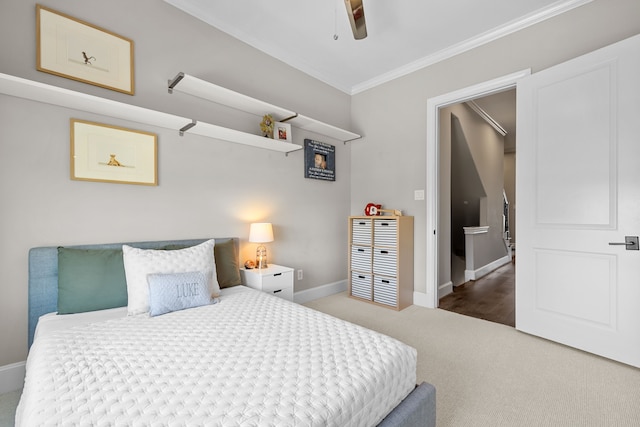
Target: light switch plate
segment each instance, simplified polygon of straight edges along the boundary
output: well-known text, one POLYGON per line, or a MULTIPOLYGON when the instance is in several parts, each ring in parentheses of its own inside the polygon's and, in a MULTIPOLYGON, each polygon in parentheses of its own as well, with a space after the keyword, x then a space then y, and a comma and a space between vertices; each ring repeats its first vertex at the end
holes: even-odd
POLYGON ((414 190, 414 200, 423 200, 425 199, 425 195, 424 190, 414 190))

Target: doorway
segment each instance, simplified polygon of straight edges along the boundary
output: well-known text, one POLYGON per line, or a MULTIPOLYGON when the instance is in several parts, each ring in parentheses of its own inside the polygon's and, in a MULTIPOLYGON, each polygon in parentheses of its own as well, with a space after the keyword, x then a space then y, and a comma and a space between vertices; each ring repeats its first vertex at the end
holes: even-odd
POLYGON ((451 280, 442 280, 447 276, 441 273, 450 269, 450 243, 443 238, 448 237, 448 228, 444 228, 441 219, 440 189, 439 140, 440 135, 439 116, 439 110, 444 107, 505 91, 514 88, 518 80, 532 73, 527 69, 480 84, 429 99, 427 103, 427 167, 426 198, 427 204, 426 227, 427 258, 426 263, 426 294, 425 305, 432 308, 438 307, 440 295, 446 293, 451 286, 451 280))
MULTIPOLYGON (((448 224, 450 239, 450 274, 443 270, 440 275, 441 282, 450 281, 452 286, 440 294, 439 307, 446 310, 511 326, 515 326, 515 268, 513 257, 515 217, 514 213, 515 201, 516 88, 507 90, 440 109, 441 138, 439 142, 440 152, 441 182, 439 187, 441 205, 450 204, 450 211, 440 210, 441 229, 446 229, 448 224)), ((440 257, 447 246, 443 240, 448 237, 440 234, 440 257)))

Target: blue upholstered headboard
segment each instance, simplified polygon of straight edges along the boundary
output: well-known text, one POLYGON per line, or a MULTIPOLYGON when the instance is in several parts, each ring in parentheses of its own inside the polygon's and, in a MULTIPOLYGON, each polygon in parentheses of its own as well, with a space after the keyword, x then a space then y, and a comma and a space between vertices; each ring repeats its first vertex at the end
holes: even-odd
MULTIPOLYGON (((58 287, 58 246, 52 247, 40 247, 32 248, 29 252, 29 284, 28 298, 29 302, 28 337, 28 343, 29 349, 33 342, 36 327, 39 317, 47 313, 57 311, 58 287)), ((151 242, 135 242, 104 244, 66 246, 70 248, 83 249, 119 249, 123 244, 144 249, 158 249, 170 245, 196 245, 209 239, 191 239, 189 240, 155 241, 151 242)), ((236 250, 238 246, 238 238, 215 238, 216 242, 221 243, 233 239, 236 243, 236 250)))

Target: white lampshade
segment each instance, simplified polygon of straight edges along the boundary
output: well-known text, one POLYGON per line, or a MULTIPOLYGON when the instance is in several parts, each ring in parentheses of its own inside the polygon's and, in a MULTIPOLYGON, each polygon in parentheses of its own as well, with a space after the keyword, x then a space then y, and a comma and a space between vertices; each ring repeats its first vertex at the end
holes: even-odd
POLYGON ((250 225, 249 242, 260 243, 273 242, 274 240, 272 224, 270 223, 253 223, 250 225))

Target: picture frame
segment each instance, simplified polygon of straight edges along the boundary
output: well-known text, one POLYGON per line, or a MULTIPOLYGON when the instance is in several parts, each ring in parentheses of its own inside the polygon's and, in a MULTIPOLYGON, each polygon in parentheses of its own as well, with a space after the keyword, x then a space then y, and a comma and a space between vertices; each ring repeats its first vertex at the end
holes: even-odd
POLYGON ((71 118, 70 123, 71 157, 71 179, 74 180, 157 186, 157 135, 153 133, 71 118))
POLYGON ((327 181, 335 181, 335 146, 322 142, 309 139, 304 139, 305 178, 322 180, 327 181))
POLYGON ((135 94, 134 81, 134 44, 132 40, 104 29, 38 4, 36 8, 36 37, 37 43, 36 66, 37 70, 131 95, 135 94))
POLYGON ((273 130, 273 139, 278 141, 291 143, 292 141, 291 125, 287 123, 281 122, 275 122, 273 130))

